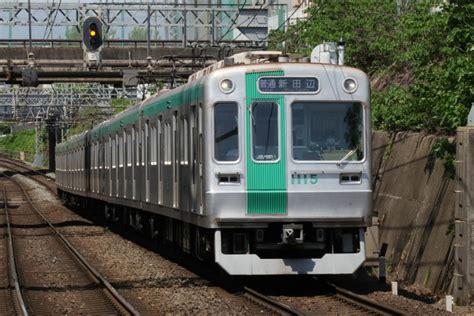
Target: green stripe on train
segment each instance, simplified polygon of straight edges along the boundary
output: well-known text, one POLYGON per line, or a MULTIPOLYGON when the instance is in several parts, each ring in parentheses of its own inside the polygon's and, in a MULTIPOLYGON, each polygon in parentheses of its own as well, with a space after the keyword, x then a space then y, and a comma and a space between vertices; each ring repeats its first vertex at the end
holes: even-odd
POLYGON ((265 72, 250 73, 246 74, 246 129, 247 175, 247 214, 263 214, 267 215, 272 214, 286 214, 287 210, 286 165, 285 121, 284 100, 284 96, 280 94, 261 94, 257 89, 257 80, 263 76, 283 76, 283 71, 271 71, 265 72), (280 118, 279 153, 280 160, 275 163, 260 163, 256 162, 252 159, 251 138, 251 117, 250 108, 251 104, 258 101, 269 101, 277 103, 279 107, 280 118))

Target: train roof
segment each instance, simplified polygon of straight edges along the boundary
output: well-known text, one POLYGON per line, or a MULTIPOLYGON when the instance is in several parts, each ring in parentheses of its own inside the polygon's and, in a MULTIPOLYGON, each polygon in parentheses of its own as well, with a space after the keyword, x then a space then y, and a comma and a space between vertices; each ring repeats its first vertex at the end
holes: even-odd
POLYGON ((57 153, 61 153, 73 149, 79 148, 85 145, 86 144, 87 136, 88 131, 87 131, 80 134, 75 135, 69 140, 56 145, 56 151, 57 153))

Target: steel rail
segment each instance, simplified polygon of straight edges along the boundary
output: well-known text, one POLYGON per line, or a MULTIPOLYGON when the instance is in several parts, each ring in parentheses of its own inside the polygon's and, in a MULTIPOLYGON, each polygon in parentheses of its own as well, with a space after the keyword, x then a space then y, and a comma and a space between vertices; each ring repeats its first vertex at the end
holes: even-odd
POLYGON ((327 281, 325 283, 330 287, 334 289, 337 297, 345 301, 360 307, 369 311, 384 315, 407 315, 407 313, 391 306, 384 304, 357 294, 336 285, 327 281))
POLYGON ((296 309, 273 299, 254 290, 250 288, 245 286, 243 289, 243 293, 246 298, 275 312, 282 315, 296 315, 294 316, 304 315, 304 313, 296 309))
POLYGON ((41 217, 45 224, 47 224, 50 228, 62 242, 64 245, 73 255, 87 270, 90 273, 103 285, 108 292, 120 305, 125 311, 132 315, 140 315, 136 309, 104 278, 96 269, 92 267, 82 255, 72 245, 41 212, 35 205, 26 191, 23 185, 21 185, 16 179, 4 173, 3 174, 18 186, 24 194, 27 201, 35 212, 41 217))
POLYGON ((9 218, 7 193, 5 187, 3 189, 4 209, 6 222, 7 236, 8 241, 9 265, 10 277, 12 278, 14 285, 17 300, 22 314, 26 316, 28 315, 27 308, 25 301, 23 298, 22 292, 20 287, 15 256, 15 254, 12 237, 10 222, 9 218))
MULTIPOLYGON (((3 157, 3 154, 0 154, 0 162, 1 162, 13 165, 16 167, 25 169, 28 172, 32 172, 38 175, 43 177, 45 182, 35 178, 31 178, 35 181, 41 184, 47 188, 54 196, 57 196, 57 192, 54 188, 49 186, 55 184, 56 179, 54 178, 39 172, 11 158, 9 158, 3 157)), ((21 174, 25 176, 25 172, 23 171, 19 171, 21 174)))
POLYGON ((49 176, 29 167, 24 165, 21 163, 17 162, 17 161, 10 158, 1 157, 4 155, 2 154, 0 154, 0 161, 13 164, 14 165, 22 168, 32 172, 45 178, 49 180, 55 181, 55 178, 49 176))

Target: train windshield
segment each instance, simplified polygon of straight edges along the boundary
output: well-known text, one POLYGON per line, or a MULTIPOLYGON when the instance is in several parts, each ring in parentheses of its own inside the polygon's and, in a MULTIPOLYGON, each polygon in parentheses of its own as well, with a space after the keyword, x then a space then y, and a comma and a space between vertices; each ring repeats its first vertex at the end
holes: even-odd
POLYGON ((364 155, 363 144, 363 116, 362 105, 358 103, 332 103, 310 102, 297 102, 292 105, 291 111, 292 115, 292 152, 294 160, 301 161, 319 161, 362 160, 364 155))

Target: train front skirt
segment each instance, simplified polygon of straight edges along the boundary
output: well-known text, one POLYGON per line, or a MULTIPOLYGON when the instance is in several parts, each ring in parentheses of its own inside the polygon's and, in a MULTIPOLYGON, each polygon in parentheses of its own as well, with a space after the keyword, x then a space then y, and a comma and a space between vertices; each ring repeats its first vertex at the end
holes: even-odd
POLYGON ((309 258, 287 259, 283 258, 267 259, 263 259, 255 254, 223 254, 221 247, 221 230, 215 231, 215 255, 216 261, 229 275, 277 275, 300 274, 320 275, 341 274, 352 274, 362 265, 365 260, 365 238, 364 229, 360 227, 359 231, 360 251, 356 253, 327 253, 321 258, 309 258))

